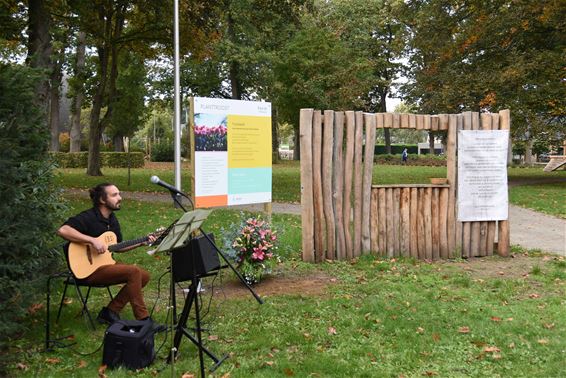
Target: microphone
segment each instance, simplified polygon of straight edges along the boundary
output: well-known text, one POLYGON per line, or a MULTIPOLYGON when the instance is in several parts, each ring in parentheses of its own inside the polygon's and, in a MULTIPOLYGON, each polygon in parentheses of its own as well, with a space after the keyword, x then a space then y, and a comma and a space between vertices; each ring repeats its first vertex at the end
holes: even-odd
POLYGON ((160 179, 159 177, 154 175, 154 176, 151 177, 150 181, 154 184, 156 184, 165 188, 174 193, 176 193, 185 196, 185 194, 181 191, 173 186, 161 180, 160 179))

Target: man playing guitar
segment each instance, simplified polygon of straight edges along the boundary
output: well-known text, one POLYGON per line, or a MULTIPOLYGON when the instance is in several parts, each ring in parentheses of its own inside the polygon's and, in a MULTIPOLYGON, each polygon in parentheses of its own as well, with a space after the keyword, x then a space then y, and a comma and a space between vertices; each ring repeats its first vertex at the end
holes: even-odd
MULTIPOLYGON (((118 243, 122 242, 122 236, 120 226, 114 212, 120 209, 122 199, 118 188, 110 183, 102 183, 89 190, 93 207, 69 218, 57 231, 58 235, 70 242, 65 247, 67 254, 70 243, 78 243, 86 246, 85 250, 100 255, 108 253, 108 246, 97 237, 108 231, 112 231, 116 236, 118 243)), ((111 324, 120 319, 119 314, 128 302, 131 304, 135 318, 139 320, 152 321, 143 298, 142 288, 148 283, 150 276, 147 271, 135 265, 116 263, 112 262, 108 265, 102 265, 82 280, 88 284, 101 284, 106 285, 125 284, 111 302, 99 312, 97 320, 102 323, 111 324)), ((141 242, 117 250, 123 252, 155 241, 156 237, 150 234, 141 242)), ((162 327, 155 325, 154 329, 162 327)))

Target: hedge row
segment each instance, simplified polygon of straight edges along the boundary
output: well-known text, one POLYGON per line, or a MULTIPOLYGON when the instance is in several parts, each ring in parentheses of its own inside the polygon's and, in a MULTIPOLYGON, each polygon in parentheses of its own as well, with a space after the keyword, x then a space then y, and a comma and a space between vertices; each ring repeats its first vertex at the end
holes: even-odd
MULTIPOLYGON (((446 156, 419 155, 409 155, 406 163, 407 165, 422 166, 446 166, 446 156)), ((395 165, 401 165, 403 164, 401 155, 389 155, 376 155, 374 158, 374 164, 395 165)))
MULTIPOLYGON (((132 168, 140 168, 144 166, 144 154, 141 152, 130 152, 129 154, 125 152, 100 152, 102 167, 121 168, 126 168, 129 166, 132 168)), ((87 168, 88 160, 88 152, 76 152, 72 153, 58 152, 51 152, 50 155, 60 168, 87 168)))

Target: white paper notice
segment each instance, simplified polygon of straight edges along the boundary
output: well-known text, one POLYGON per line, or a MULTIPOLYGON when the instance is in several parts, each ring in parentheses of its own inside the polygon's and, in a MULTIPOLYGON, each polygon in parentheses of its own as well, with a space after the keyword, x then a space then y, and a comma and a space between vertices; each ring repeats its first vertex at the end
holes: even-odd
POLYGON ((459 130, 458 135, 458 221, 479 221, 508 220, 507 156, 509 135, 509 130, 459 130))

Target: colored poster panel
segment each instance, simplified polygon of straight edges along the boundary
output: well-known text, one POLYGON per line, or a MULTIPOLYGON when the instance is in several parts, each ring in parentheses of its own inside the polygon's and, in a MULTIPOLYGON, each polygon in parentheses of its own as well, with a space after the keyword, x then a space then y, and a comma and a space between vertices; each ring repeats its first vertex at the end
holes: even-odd
POLYGON ((195 154, 195 208, 205 207, 224 206, 228 205, 227 196, 228 185, 227 178, 227 152, 197 152, 195 154))
POLYGON ((202 98, 192 98, 191 103, 191 123, 195 147, 193 156, 195 207, 207 207, 271 202, 272 169, 271 164, 271 103, 202 98))
POLYGON ((271 119, 266 117, 250 116, 230 115, 228 118, 228 124, 230 132, 228 136, 228 165, 230 169, 237 168, 271 167, 271 119))
POLYGON ((458 221, 475 221, 508 220, 508 215, 507 158, 509 130, 459 130, 458 135, 458 221))

